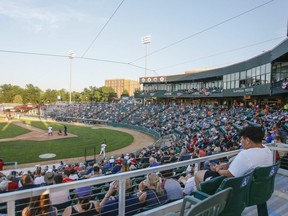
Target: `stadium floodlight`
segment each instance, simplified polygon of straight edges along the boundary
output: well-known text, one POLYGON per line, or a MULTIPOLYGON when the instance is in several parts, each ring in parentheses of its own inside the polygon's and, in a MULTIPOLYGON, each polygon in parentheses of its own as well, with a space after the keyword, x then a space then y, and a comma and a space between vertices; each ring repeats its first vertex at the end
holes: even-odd
POLYGON ((146 78, 147 66, 147 46, 151 41, 151 35, 146 35, 148 36, 143 36, 141 40, 142 44, 146 45, 145 46, 145 76, 146 78))
POLYGON ((69 104, 71 104, 71 90, 72 76, 72 61, 75 56, 75 53, 71 50, 70 52, 69 50, 68 56, 70 60, 70 75, 69 90, 69 104))

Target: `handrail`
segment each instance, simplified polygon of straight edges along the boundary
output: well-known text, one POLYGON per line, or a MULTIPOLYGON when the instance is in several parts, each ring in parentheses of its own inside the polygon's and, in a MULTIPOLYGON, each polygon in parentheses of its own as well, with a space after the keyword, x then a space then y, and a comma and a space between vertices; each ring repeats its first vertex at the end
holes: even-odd
POLYGON ((50 186, 46 186, 20 191, 16 191, 0 194, 0 198, 1 202, 7 202, 7 215, 15 215, 15 200, 26 198, 40 194, 47 190, 49 193, 58 191, 60 189, 62 190, 73 189, 85 186, 89 186, 98 184, 105 183, 116 180, 119 180, 119 212, 118 210, 119 215, 125 215, 125 179, 129 178, 148 174, 152 172, 159 172, 165 170, 172 169, 193 164, 198 165, 195 167, 199 167, 200 163, 209 160, 232 156, 239 153, 240 150, 233 151, 227 152, 213 155, 179 162, 167 164, 155 167, 148 168, 131 171, 112 175, 102 176, 94 178, 67 183, 54 185, 50 186))

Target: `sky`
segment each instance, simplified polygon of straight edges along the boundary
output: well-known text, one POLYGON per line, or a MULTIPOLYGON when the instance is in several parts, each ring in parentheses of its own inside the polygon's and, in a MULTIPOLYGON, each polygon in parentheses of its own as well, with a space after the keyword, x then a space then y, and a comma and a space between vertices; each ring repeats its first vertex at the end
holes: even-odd
POLYGON ((23 88, 28 84, 32 84, 44 91, 48 89, 70 89, 80 92, 85 88, 92 86, 100 87, 105 85, 105 80, 122 78, 136 80, 145 76, 164 76, 182 74, 186 71, 207 68, 221 67, 247 60, 273 48, 287 37, 288 1, 284 0, 173 0, 53 0, 46 1, 39 0, 0 0, 0 85, 6 84, 17 85, 23 88), (151 43, 142 45, 141 37, 151 35, 151 43), (70 52, 74 53, 73 60, 68 57, 70 52))

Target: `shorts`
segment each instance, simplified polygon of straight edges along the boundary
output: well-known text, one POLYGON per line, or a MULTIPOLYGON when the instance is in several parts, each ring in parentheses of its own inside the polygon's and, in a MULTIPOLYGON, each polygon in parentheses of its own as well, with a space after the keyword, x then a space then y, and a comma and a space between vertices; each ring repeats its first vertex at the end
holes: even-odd
POLYGON ((210 170, 206 171, 204 175, 204 180, 203 178, 204 181, 209 180, 216 177, 220 176, 221 175, 217 172, 209 171, 210 170))

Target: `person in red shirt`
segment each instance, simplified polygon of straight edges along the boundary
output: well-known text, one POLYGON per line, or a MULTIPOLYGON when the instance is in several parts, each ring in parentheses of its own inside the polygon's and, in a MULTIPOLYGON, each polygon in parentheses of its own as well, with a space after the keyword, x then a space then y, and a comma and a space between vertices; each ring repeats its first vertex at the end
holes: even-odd
POLYGON ((0 171, 3 170, 4 162, 1 158, 0 161, 0 171))
POLYGON ((73 179, 69 178, 70 172, 69 170, 64 170, 63 178, 62 183, 70 182, 75 181, 73 179))
POLYGON ((8 191, 13 191, 17 189, 18 189, 18 183, 14 181, 12 181, 16 178, 12 175, 8 175, 7 177, 8 183, 8 191))

